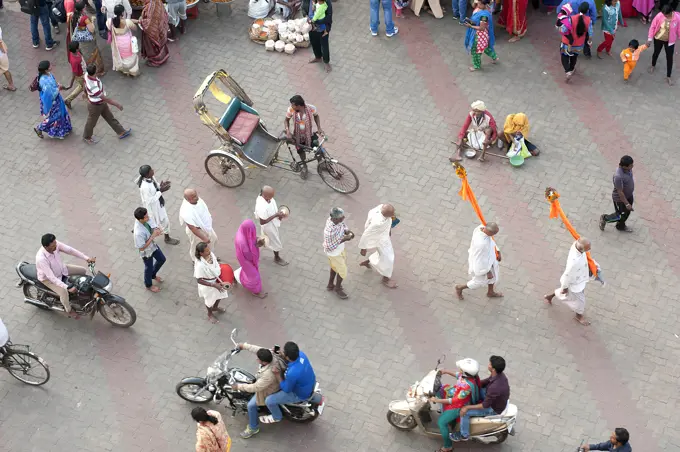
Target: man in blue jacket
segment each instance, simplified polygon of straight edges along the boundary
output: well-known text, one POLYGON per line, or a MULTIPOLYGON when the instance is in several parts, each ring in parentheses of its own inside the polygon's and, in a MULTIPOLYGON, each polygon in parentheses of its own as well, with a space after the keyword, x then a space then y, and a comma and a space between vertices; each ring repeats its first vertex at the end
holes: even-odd
POLYGON ((583 451, 603 451, 626 452, 632 452, 632 448, 629 443, 629 432, 624 428, 616 428, 614 432, 611 435, 609 441, 597 444, 592 444, 584 446, 583 451))
POLYGON ((284 357, 288 364, 285 374, 282 376, 279 368, 271 369, 279 382, 280 391, 270 395, 264 400, 272 415, 260 416, 260 422, 267 424, 280 422, 283 416, 279 405, 299 402, 308 399, 312 396, 316 383, 315 373, 310 362, 307 357, 294 342, 287 342, 283 349, 284 357))
MULTIPOLYGON (((597 7, 593 0, 563 0, 557 8, 556 11, 559 12, 565 4, 569 3, 572 7, 573 14, 579 14, 579 7, 583 2, 588 3, 589 7, 588 14, 591 20, 591 25, 593 29, 597 20, 598 15, 597 11, 597 7)), ((592 55, 590 46, 587 41, 585 44, 583 53, 586 58, 591 58, 592 55)), ((590 36, 591 41, 594 36, 590 36)))

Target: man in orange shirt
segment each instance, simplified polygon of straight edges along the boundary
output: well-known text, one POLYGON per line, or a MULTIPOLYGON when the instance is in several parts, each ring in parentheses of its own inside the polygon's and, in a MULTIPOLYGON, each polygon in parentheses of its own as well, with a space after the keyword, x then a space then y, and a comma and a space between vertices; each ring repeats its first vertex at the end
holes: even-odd
POLYGON ((632 72, 636 66, 639 59, 641 53, 649 47, 645 44, 641 46, 635 38, 629 42, 629 46, 622 51, 620 55, 621 59, 624 64, 624 81, 627 83, 632 72))

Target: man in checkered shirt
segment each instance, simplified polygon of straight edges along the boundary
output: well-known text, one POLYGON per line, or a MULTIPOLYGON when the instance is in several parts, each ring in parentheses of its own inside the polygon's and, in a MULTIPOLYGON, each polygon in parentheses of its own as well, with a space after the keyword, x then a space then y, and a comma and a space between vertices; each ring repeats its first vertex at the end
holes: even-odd
POLYGON ((349 298, 342 286, 343 281, 347 275, 347 266, 346 259, 345 242, 354 238, 354 234, 350 231, 344 221, 345 218, 343 209, 336 207, 331 210, 324 229, 324 236, 323 249, 329 260, 330 268, 330 277, 327 290, 335 292, 339 298, 344 299, 349 298))

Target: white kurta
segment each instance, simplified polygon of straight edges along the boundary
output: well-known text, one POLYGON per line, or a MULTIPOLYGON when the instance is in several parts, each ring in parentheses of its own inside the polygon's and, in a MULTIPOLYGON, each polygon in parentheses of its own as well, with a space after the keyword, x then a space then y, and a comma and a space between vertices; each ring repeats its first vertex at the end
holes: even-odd
MULTIPOLYGON (((269 238, 269 243, 267 248, 277 252, 283 249, 279 230, 281 223, 280 219, 276 218, 264 225, 260 225, 261 233, 269 238)), ((268 203, 261 195, 256 198, 255 215, 258 225, 260 219, 265 220, 278 212, 278 205, 273 197, 268 203)))
MULTIPOLYGON (((204 201, 200 197, 196 205, 192 204, 184 199, 181 206, 179 215, 180 225, 190 225, 200 228, 208 234, 211 242, 210 247, 213 252, 216 248, 217 236, 213 228, 212 217, 204 201)), ((187 226, 185 226, 185 231, 187 235, 189 243, 189 250, 192 261, 196 261, 195 254, 195 249, 197 244, 202 240, 194 234, 187 226)))
POLYGON ((359 243, 360 249, 377 250, 369 256, 369 261, 372 267, 381 275, 388 278, 392 276, 395 260, 395 256, 391 241, 390 235, 392 219, 388 217, 384 217, 381 211, 382 204, 369 211, 364 232, 361 237, 359 243))
POLYGON ((570 249, 565 270, 560 279, 561 287, 555 291, 556 298, 568 306, 579 315, 584 313, 586 301, 584 291, 588 281, 590 280, 589 270, 586 253, 579 251, 576 247, 576 242, 574 242, 570 249), (568 294, 562 294, 562 289, 568 289, 568 294))
POLYGON ((161 191, 156 189, 153 182, 142 179, 140 187, 140 193, 142 204, 147 210, 150 218, 154 220, 155 224, 163 230, 164 234, 169 234, 169 219, 165 207, 160 205, 160 199, 162 195, 161 191))
MULTIPOLYGON (((220 265, 215 255, 211 251, 212 264, 209 263, 202 257, 194 262, 194 277, 206 279, 210 282, 218 282, 217 279, 221 272, 220 265)), ((218 300, 228 297, 227 291, 221 291, 213 287, 198 284, 198 295, 203 299, 206 306, 211 308, 215 303, 218 300)))
POLYGON ((488 286, 497 282, 499 278, 499 267, 496 254, 497 247, 493 239, 482 231, 483 225, 481 225, 474 230, 469 250, 469 256, 468 263, 469 267, 468 271, 472 278, 467 284, 468 289, 474 289, 488 286), (490 271, 493 276, 490 280, 487 275, 490 271))

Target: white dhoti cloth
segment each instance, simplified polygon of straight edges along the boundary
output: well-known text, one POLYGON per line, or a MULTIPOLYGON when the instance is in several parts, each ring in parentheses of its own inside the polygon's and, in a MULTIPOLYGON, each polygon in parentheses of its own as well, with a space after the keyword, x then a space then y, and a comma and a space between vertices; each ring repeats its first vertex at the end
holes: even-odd
POLYGON ((497 261, 495 261, 491 269, 492 277, 493 278, 489 279, 487 274, 479 275, 472 275, 472 279, 466 283, 469 289, 476 289, 488 286, 494 284, 498 281, 499 273, 499 266, 497 261))
POLYGON ((387 278, 391 278, 394 268, 395 256, 393 247, 390 239, 380 244, 369 257, 369 261, 371 265, 378 273, 387 278))
POLYGON ((189 241, 189 251, 192 261, 196 261, 195 252, 196 246, 202 240, 189 229, 188 225, 191 225, 204 231, 210 238, 210 245, 211 251, 215 251, 217 236, 213 229, 212 221, 212 217, 204 201, 199 198, 197 204, 191 204, 185 198, 180 208, 179 219, 181 225, 186 225, 186 231, 189 241))
MULTIPOLYGON (((269 242, 267 248, 275 252, 281 251, 283 247, 282 244, 279 230, 281 223, 281 219, 275 218, 268 223, 261 226, 261 233, 269 238, 269 242)), ((258 196, 256 201, 255 216, 257 220, 256 223, 259 224, 261 220, 265 220, 278 213, 278 205, 273 197, 268 203, 262 196, 258 196)))
POLYGON ((586 302, 584 291, 590 277, 587 258, 587 254, 578 250, 576 246, 577 242, 575 240, 570 249, 565 270, 560 279, 561 287, 555 291, 556 298, 571 308, 577 314, 583 315, 586 302), (568 289, 568 294, 562 294, 562 289, 568 289))
POLYGON ((149 216, 155 223, 162 230, 164 234, 169 234, 169 219, 165 207, 161 206, 160 199, 162 195, 160 189, 155 187, 159 186, 155 178, 150 179, 152 180, 142 179, 140 183, 140 194, 143 205, 147 210, 149 216))
POLYGON ((572 292, 570 289, 567 294, 563 294, 561 288, 555 290, 555 297, 560 301, 566 305, 571 309, 577 314, 582 315, 585 310, 586 300, 584 291, 578 292, 572 292))
POLYGON ((369 211, 364 232, 361 237, 359 243, 360 249, 375 250, 368 258, 372 268, 385 277, 390 278, 394 269, 395 256, 390 237, 392 219, 388 217, 384 217, 381 211, 382 204, 369 211))
POLYGON ((484 287, 498 282, 499 278, 499 266, 496 253, 497 247, 493 239, 481 230, 485 227, 481 225, 474 229, 469 251, 468 265, 469 265, 468 271, 472 278, 467 284, 468 289, 474 289, 484 287), (488 272, 492 272, 492 279, 488 278, 488 272))
MULTIPOLYGON (((214 253, 211 252, 211 259, 212 263, 209 263, 202 257, 194 262, 194 277, 198 279, 200 278, 212 283, 217 282, 221 271, 220 265, 214 253)), ((212 308, 218 300, 229 297, 226 290, 222 291, 213 287, 200 284, 198 284, 198 295, 204 300, 204 304, 209 308, 212 308)))

